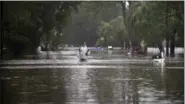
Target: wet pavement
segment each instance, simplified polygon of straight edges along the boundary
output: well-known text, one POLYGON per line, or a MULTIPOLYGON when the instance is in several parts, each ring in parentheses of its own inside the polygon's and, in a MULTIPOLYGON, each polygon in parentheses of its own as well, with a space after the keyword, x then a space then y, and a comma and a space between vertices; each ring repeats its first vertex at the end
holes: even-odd
POLYGON ((128 55, 123 51, 119 50, 94 52, 92 51, 86 62, 80 62, 77 56, 77 49, 70 49, 68 50, 59 51, 53 52, 39 52, 38 55, 27 55, 23 58, 11 60, 0 61, 1 96, 1 104, 184 104, 184 62, 183 58, 176 57, 167 59, 164 65, 156 64, 152 62, 150 55, 144 57, 142 56, 138 56, 132 57, 128 55))

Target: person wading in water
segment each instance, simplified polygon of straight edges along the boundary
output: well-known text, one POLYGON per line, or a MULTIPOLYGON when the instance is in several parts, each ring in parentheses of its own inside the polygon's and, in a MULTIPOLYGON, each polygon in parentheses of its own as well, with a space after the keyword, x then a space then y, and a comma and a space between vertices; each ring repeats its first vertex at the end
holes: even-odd
POLYGON ((86 60, 89 52, 89 49, 88 49, 85 41, 84 44, 79 48, 80 58, 82 60, 86 60))

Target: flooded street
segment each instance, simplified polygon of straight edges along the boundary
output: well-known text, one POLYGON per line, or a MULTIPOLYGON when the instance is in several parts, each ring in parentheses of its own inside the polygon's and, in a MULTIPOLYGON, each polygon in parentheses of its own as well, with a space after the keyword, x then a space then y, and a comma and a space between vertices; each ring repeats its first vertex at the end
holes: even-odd
POLYGON ((86 62, 80 62, 77 55, 77 50, 72 48, 67 50, 62 51, 48 52, 41 52, 36 55, 28 55, 23 58, 19 59, 11 60, 7 60, 1 61, 0 65, 1 93, 1 98, 2 104, 184 104, 184 62, 183 58, 177 57, 170 59, 166 59, 166 64, 163 66, 154 64, 151 59, 151 55, 145 56, 146 57, 138 56, 132 57, 128 55, 124 52, 120 50, 107 51, 107 50, 98 52, 92 51, 86 62))

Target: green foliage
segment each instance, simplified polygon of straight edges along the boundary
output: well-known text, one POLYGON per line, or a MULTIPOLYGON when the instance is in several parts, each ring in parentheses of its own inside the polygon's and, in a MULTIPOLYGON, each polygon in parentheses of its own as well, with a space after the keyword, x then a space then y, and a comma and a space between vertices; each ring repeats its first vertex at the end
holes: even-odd
POLYGON ((183 6, 182 4, 181 6, 179 2, 170 2, 172 1, 166 2, 162 2, 164 1, 158 2, 152 2, 142 1, 140 2, 132 2, 132 4, 129 8, 128 16, 127 20, 130 26, 131 27, 127 26, 129 31, 134 31, 134 33, 132 34, 128 34, 139 39, 145 39, 148 44, 153 45, 151 44, 162 42, 162 40, 168 36, 169 36, 173 35, 173 31, 175 30, 179 30, 176 32, 180 35, 177 35, 180 37, 183 32, 181 28, 184 28, 183 24, 182 13, 180 15, 179 11, 183 12, 182 11, 183 6), (174 5, 177 4, 178 6, 173 7, 172 5, 174 5), (177 10, 173 8, 182 8, 177 10), (166 10, 168 7, 168 12, 166 12, 166 10))
POLYGON ((27 48, 28 46, 25 44, 29 44, 29 47, 31 50, 35 50, 40 43, 41 41, 41 37, 46 37, 46 43, 49 43, 53 39, 56 41, 60 42, 60 40, 54 38, 58 37, 56 38, 61 38, 61 37, 57 35, 53 35, 51 31, 54 29, 57 34, 61 34, 62 33, 62 29, 66 24, 68 22, 67 19, 70 15, 70 12, 75 9, 77 9, 77 5, 81 2, 67 2, 59 1, 55 2, 51 1, 45 2, 25 2, 21 1, 15 2, 11 2, 7 1, 9 2, 2 2, 3 4, 3 31, 5 39, 4 45, 7 47, 14 53, 14 48, 12 51, 11 48, 16 47, 13 45, 17 44, 17 47, 24 47, 19 49, 20 52, 24 50, 26 46, 27 48))
POLYGON ((67 37, 71 44, 81 44, 85 41, 92 46, 97 45, 106 45, 110 44, 122 46, 124 42, 128 43, 130 40, 138 45, 143 38, 147 45, 153 46, 154 43, 158 43, 168 37, 172 38, 175 37, 176 41, 176 45, 183 46, 184 38, 184 7, 183 2, 179 1, 163 1, 159 2, 151 1, 128 1, 129 5, 127 8, 125 5, 127 1, 115 1, 105 2, 101 1, 97 2, 93 1, 87 2, 69 2, 64 1, 32 2, 7 2, 3 2, 3 30, 4 44, 10 51, 19 50, 14 53, 20 53, 18 52, 27 48, 34 50, 40 43, 49 44, 54 48, 67 41, 67 37), (20 47, 16 49, 13 47, 20 47))
POLYGON ((72 24, 70 28, 71 30, 70 37, 68 38, 69 40, 69 44, 74 44, 78 45, 84 43, 82 42, 86 41, 88 46, 94 46, 96 42, 99 37, 99 26, 100 26, 102 21, 106 22, 107 23, 114 18, 119 15, 121 15, 120 5, 116 5, 118 4, 117 2, 113 2, 95 1, 90 1, 88 2, 82 2, 78 7, 79 12, 76 14, 77 13, 72 14, 72 24))
POLYGON ((102 21, 101 20, 101 24, 98 29, 98 32, 100 39, 97 40, 96 45, 102 45, 104 42, 104 45, 107 45, 108 40, 111 40, 109 38, 111 37, 111 33, 110 35, 112 29, 112 25, 109 23, 102 21))
MULTIPOLYGON (((127 43, 130 39, 134 45, 138 45, 143 38, 147 44, 151 46, 155 45, 153 44, 161 43, 164 39, 168 37, 174 36, 176 37, 176 42, 179 46, 179 44, 183 45, 183 31, 184 26, 183 23, 184 19, 183 14, 183 3, 181 2, 168 2, 160 1, 162 2, 157 2, 149 1, 151 2, 143 1, 129 1, 129 5, 127 8, 125 5, 125 1, 121 2, 119 2, 121 5, 123 7, 118 9, 122 9, 123 15, 124 16, 117 16, 113 19, 108 22, 111 26, 111 28, 107 27, 104 25, 100 24, 99 30, 109 30, 109 32, 112 36, 116 36, 117 37, 115 41, 118 40, 122 43, 123 41, 127 41, 127 43), (174 33, 174 31, 176 31, 176 36, 174 33)), ((105 35, 110 36, 109 34, 104 33, 104 35, 102 35, 101 34, 104 32, 99 33, 101 36, 99 38, 103 36, 105 37, 105 35)))
MULTIPOLYGON (((128 32, 125 25, 123 20, 123 16, 118 16, 114 18, 107 23, 105 22, 101 22, 101 25, 99 27, 99 40, 97 42, 97 43, 101 43, 99 41, 102 37, 103 37, 107 39, 106 42, 111 45, 113 44, 117 44, 117 40, 120 41, 121 45, 124 39, 126 41, 128 38, 128 32)), ((105 40, 104 41, 105 43, 105 40)))

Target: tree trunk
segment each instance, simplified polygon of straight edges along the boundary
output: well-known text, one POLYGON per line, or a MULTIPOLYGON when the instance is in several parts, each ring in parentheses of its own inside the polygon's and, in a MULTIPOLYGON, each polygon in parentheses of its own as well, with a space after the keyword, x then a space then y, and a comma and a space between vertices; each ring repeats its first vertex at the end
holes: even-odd
POLYGON ((132 41, 130 39, 129 44, 129 50, 132 51, 132 41))
MULTIPOLYGON (((125 22, 123 24, 125 24, 125 27, 127 27, 127 23, 126 23, 126 7, 125 7, 125 1, 121 1, 121 5, 122 5, 122 16, 123 16, 123 21, 125 22)), ((121 36, 121 48, 124 49, 124 44, 123 44, 123 37, 121 36)), ((121 34, 120 34, 121 35, 121 34)))
POLYGON ((158 47, 159 47, 160 53, 163 52, 164 52, 164 48, 162 44, 160 43, 158 47))
MULTIPOLYGON (((167 30, 166 32, 166 55, 168 58, 169 54, 169 35, 167 30)), ((165 18, 166 22, 166 29, 168 29, 168 3, 167 5, 168 1, 166 1, 166 14, 165 18)))
POLYGON ((174 53, 175 47, 174 43, 171 43, 170 50, 170 56, 173 57, 175 56, 175 51, 174 53))
POLYGON ((118 33, 121 46, 121 48, 122 50, 124 46, 123 42, 123 39, 122 32, 120 32, 118 33))
POLYGON ((107 47, 107 39, 105 35, 104 37, 104 43, 105 41, 104 46, 107 47))
POLYGON ((121 49, 125 48, 124 47, 123 40, 121 40, 121 49))
POLYGON ((147 55, 147 46, 145 46, 144 49, 144 55, 147 55))
POLYGON ((125 1, 120 1, 122 6, 122 14, 125 26, 127 25, 126 22, 126 12, 125 1))
POLYGON ((166 55, 168 58, 169 54, 169 37, 167 35, 166 42, 166 55))
POLYGON ((170 56, 173 57, 175 56, 175 38, 174 33, 171 37, 170 46, 170 56))
POLYGON ((48 36, 50 35, 48 30, 46 37, 46 51, 49 51, 50 37, 48 36))

